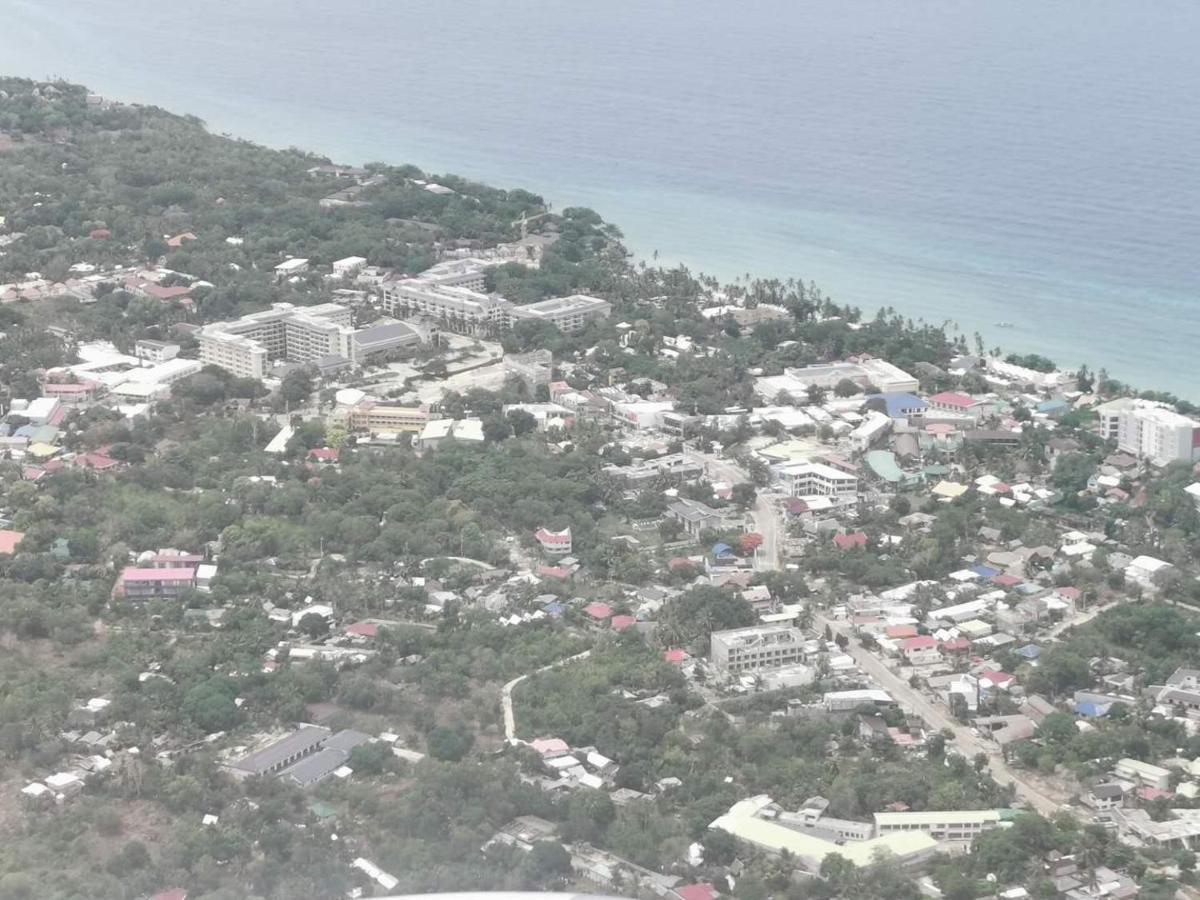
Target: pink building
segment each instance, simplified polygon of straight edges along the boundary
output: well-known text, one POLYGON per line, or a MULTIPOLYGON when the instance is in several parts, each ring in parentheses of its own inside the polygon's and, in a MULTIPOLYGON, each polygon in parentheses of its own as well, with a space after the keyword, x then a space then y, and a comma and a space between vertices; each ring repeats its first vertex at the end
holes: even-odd
POLYGON ((149 599, 176 599, 184 592, 194 588, 196 583, 195 567, 160 568, 131 566, 124 568, 118 580, 116 592, 128 599, 140 600, 149 599))

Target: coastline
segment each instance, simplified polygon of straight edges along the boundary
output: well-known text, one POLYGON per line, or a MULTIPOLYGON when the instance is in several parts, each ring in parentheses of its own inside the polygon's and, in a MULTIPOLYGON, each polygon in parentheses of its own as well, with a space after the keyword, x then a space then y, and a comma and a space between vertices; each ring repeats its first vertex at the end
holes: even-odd
POLYGON ((1186 311, 1177 300, 1163 297, 1127 302, 1124 290, 1096 282, 1069 285, 1044 267, 1013 272, 1000 260, 955 256, 954 246, 911 237, 869 215, 837 215, 790 207, 778 199, 746 198, 739 206, 676 182, 651 190, 642 185, 597 181, 585 186, 554 174, 538 175, 524 163, 481 154, 467 141, 405 124, 405 139, 399 149, 386 138, 372 138, 356 130, 355 119, 335 110, 318 109, 315 121, 281 113, 258 119, 247 105, 206 90, 195 104, 120 94, 113 99, 170 109, 194 109, 210 131, 274 148, 295 147, 354 165, 376 160, 392 165, 414 164, 429 172, 450 172, 489 185, 519 186, 545 197, 553 207, 590 206, 621 229, 634 258, 661 265, 679 264, 729 282, 744 276, 812 281, 837 302, 860 307, 867 317, 887 306, 915 321, 943 324, 969 340, 981 333, 986 347, 999 347, 1005 352, 1043 354, 1064 367, 1106 368, 1115 379, 1147 389, 1166 391, 1186 400, 1200 400, 1200 386, 1185 373, 1162 372, 1161 355, 1151 349, 1178 338, 1174 327, 1186 311), (1141 310, 1146 306, 1167 310, 1155 321, 1147 321, 1141 310), (1080 317, 1076 310, 1103 306, 1106 315, 1080 317), (1128 335, 1150 331, 1155 337, 1129 342, 1128 335), (1012 322, 1012 328, 997 328, 997 322, 1012 322), (211 103, 221 117, 205 109, 211 103))

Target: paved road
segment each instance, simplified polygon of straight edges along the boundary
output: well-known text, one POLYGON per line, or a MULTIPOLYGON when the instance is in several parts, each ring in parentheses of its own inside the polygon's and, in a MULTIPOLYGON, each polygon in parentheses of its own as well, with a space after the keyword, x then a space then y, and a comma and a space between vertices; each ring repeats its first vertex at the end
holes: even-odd
MULTIPOLYGON (((754 510, 755 529, 763 538, 763 543, 758 552, 756 565, 759 570, 776 570, 779 566, 781 543, 779 515, 772 496, 759 493, 754 510)), ((710 477, 733 484, 752 481, 751 476, 734 461, 688 448, 686 455, 703 465, 710 477)))
POLYGON ((515 712, 513 701, 513 692, 517 685, 529 677, 585 658, 591 654, 589 650, 555 662, 542 667, 534 671, 518 677, 505 684, 502 689, 501 700, 504 720, 505 738, 510 743, 519 743, 516 734, 515 712))
POLYGON ((1033 809, 1046 816, 1051 816, 1063 806, 1066 798, 1052 796, 1009 767, 996 745, 972 734, 970 729, 953 719, 947 710, 935 704, 884 665, 878 657, 858 644, 846 623, 817 614, 813 617, 816 629, 822 632, 827 625, 834 634, 845 634, 850 640, 847 651, 864 671, 873 678, 903 706, 920 716, 934 728, 951 732, 957 749, 969 760, 981 752, 987 756, 992 776, 1000 784, 1012 783, 1017 796, 1033 809))

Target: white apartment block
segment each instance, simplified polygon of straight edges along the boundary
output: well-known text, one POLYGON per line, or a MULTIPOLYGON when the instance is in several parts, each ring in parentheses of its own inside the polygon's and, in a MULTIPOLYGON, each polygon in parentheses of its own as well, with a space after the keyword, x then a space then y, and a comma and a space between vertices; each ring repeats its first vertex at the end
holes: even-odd
POLYGON ((179 344, 146 339, 136 341, 135 348, 135 354, 138 359, 151 363, 162 363, 175 358, 181 349, 179 344))
POLYGON ((389 315, 423 314, 442 320, 451 330, 471 334, 499 331, 519 321, 547 321, 563 332, 579 331, 591 321, 608 317, 612 305, 601 299, 582 295, 554 298, 527 305, 517 305, 500 296, 484 293, 486 264, 474 259, 440 263, 417 277, 386 280, 380 285, 381 304, 389 315))
POLYGON ((822 463, 812 462, 796 462, 779 465, 775 469, 776 475, 792 497, 829 497, 838 506, 852 505, 858 501, 858 477, 852 474, 822 463))
POLYGON ((983 832, 999 826, 1002 814, 997 810, 968 810, 962 811, 904 812, 874 813, 876 837, 903 831, 920 831, 940 841, 970 841, 983 832))
POLYGON ((561 331, 569 333, 581 330, 591 321, 607 318, 611 312, 611 305, 605 300, 584 295, 573 295, 565 297, 548 299, 537 303, 519 306, 513 305, 508 307, 507 316, 509 325, 522 321, 544 321, 553 325, 561 331))
POLYGON ((712 632, 710 642, 710 653, 712 664, 727 674, 735 674, 782 667, 802 662, 805 655, 805 640, 800 629, 785 625, 761 625, 744 628, 712 632))
POLYGON ((355 357, 354 330, 351 326, 351 310, 333 303, 300 308, 286 303, 276 303, 270 309, 231 321, 211 324, 202 328, 198 334, 201 363, 219 366, 237 376, 261 379, 267 375, 272 361, 308 362, 336 354, 352 361, 355 357))
POLYGON ((1200 459, 1200 423, 1176 412, 1164 404, 1123 397, 1097 407, 1100 422, 1099 429, 1102 437, 1115 441, 1121 450, 1160 466, 1177 461, 1192 462, 1200 459))

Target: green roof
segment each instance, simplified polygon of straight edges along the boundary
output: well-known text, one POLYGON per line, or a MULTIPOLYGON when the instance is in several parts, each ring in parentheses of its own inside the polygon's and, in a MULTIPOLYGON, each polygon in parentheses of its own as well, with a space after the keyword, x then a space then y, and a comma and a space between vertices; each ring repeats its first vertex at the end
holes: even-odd
POLYGON ((874 474, 886 481, 893 483, 900 483, 905 477, 896 460, 895 455, 890 451, 874 450, 866 453, 866 462, 874 474))
POLYGON ((336 810, 332 805, 324 801, 315 801, 309 805, 309 811, 318 819, 323 820, 332 818, 336 816, 336 810))

